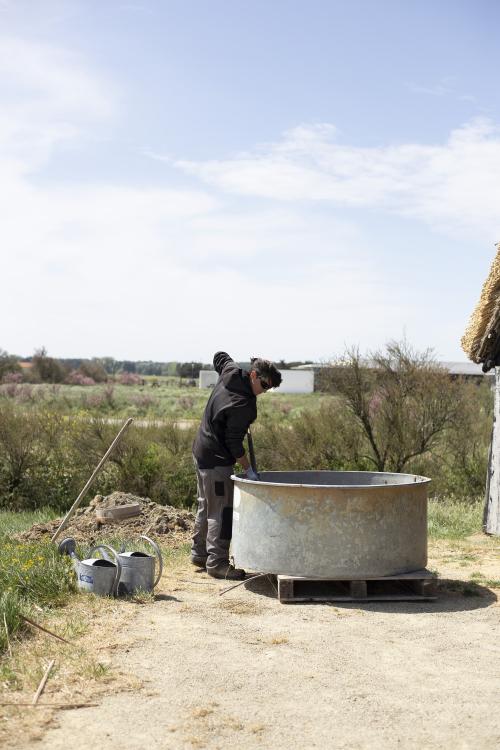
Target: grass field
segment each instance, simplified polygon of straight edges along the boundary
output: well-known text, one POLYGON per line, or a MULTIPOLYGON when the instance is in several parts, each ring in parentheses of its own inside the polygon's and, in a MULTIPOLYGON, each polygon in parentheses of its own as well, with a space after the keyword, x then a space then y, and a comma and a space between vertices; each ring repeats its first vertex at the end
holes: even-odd
MULTIPOLYGON (((144 385, 124 385, 112 383, 89 386, 37 384, 14 384, 0 385, 0 398, 5 398, 25 408, 42 405, 68 415, 81 414, 117 417, 139 417, 145 419, 199 419, 210 393, 209 389, 203 389, 185 385, 181 387, 178 380, 157 378, 146 380, 144 385)), ((333 397, 321 393, 304 394, 285 394, 276 392, 267 394, 259 400, 260 415, 265 417, 270 415, 283 418, 297 415, 305 408, 316 408, 333 397)))
POLYGON ((428 507, 428 531, 430 539, 440 539, 459 540, 467 537, 482 530, 483 500, 478 500, 473 503, 466 503, 447 498, 430 500, 428 507))

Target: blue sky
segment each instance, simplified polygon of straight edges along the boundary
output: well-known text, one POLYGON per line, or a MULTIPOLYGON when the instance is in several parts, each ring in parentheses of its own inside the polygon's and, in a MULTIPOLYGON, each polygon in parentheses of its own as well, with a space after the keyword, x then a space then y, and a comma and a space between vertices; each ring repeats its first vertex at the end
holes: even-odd
POLYGON ((0 347, 25 355, 44 344, 54 356, 111 356, 134 359, 209 359, 221 347, 242 360, 255 353, 277 359, 327 359, 353 344, 368 351, 404 334, 417 349, 433 347, 439 359, 464 359, 459 342, 500 239, 500 102, 498 90, 500 5, 496 2, 335 1, 283 2, 109 0, 102 2, 0 0, 0 243, 2 278, 0 347))

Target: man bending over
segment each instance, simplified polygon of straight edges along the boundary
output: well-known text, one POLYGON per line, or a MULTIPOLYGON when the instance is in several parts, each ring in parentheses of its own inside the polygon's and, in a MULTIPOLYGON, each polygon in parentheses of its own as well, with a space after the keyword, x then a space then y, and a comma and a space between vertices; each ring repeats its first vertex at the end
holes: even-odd
POLYGON ((258 479, 247 458, 243 445, 243 441, 249 427, 257 417, 256 397, 270 388, 278 387, 283 379, 274 364, 267 360, 257 358, 252 359, 249 372, 241 369, 226 352, 217 352, 214 356, 213 365, 219 377, 206 406, 198 432, 193 445, 193 452, 198 484, 198 505, 191 554, 192 563, 199 567, 206 567, 207 573, 215 578, 242 580, 245 576, 244 570, 234 568, 229 561, 229 549, 232 531, 233 483, 231 477, 235 462, 240 465, 249 479, 258 479))

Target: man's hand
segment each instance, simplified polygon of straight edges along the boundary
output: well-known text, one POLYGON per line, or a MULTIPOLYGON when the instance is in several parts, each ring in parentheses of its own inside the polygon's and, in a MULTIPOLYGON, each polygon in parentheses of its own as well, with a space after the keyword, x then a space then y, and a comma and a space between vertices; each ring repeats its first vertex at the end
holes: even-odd
POLYGON ((249 479, 253 481, 259 481, 260 477, 258 473, 253 470, 252 467, 249 467, 246 472, 246 478, 249 479))

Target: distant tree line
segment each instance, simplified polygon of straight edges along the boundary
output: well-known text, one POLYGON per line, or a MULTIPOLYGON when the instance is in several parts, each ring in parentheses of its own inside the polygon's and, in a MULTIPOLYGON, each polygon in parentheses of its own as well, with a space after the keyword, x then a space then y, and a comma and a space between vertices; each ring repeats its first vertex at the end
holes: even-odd
MULTIPOLYGON (((195 361, 186 362, 172 361, 167 362, 119 360, 107 356, 98 358, 58 358, 50 357, 45 347, 41 347, 30 357, 19 357, 0 348, 0 382, 8 380, 24 380, 29 382, 78 384, 103 383, 122 373, 128 373, 139 376, 168 376, 191 379, 197 379, 201 369, 211 369, 213 365, 195 361), (23 363, 30 364, 29 369, 22 367, 23 363)), ((288 362, 281 360, 276 363, 279 369, 285 370, 304 364, 311 364, 310 361, 294 361, 288 362)), ((251 362, 241 362, 241 367, 249 367, 251 362)))

